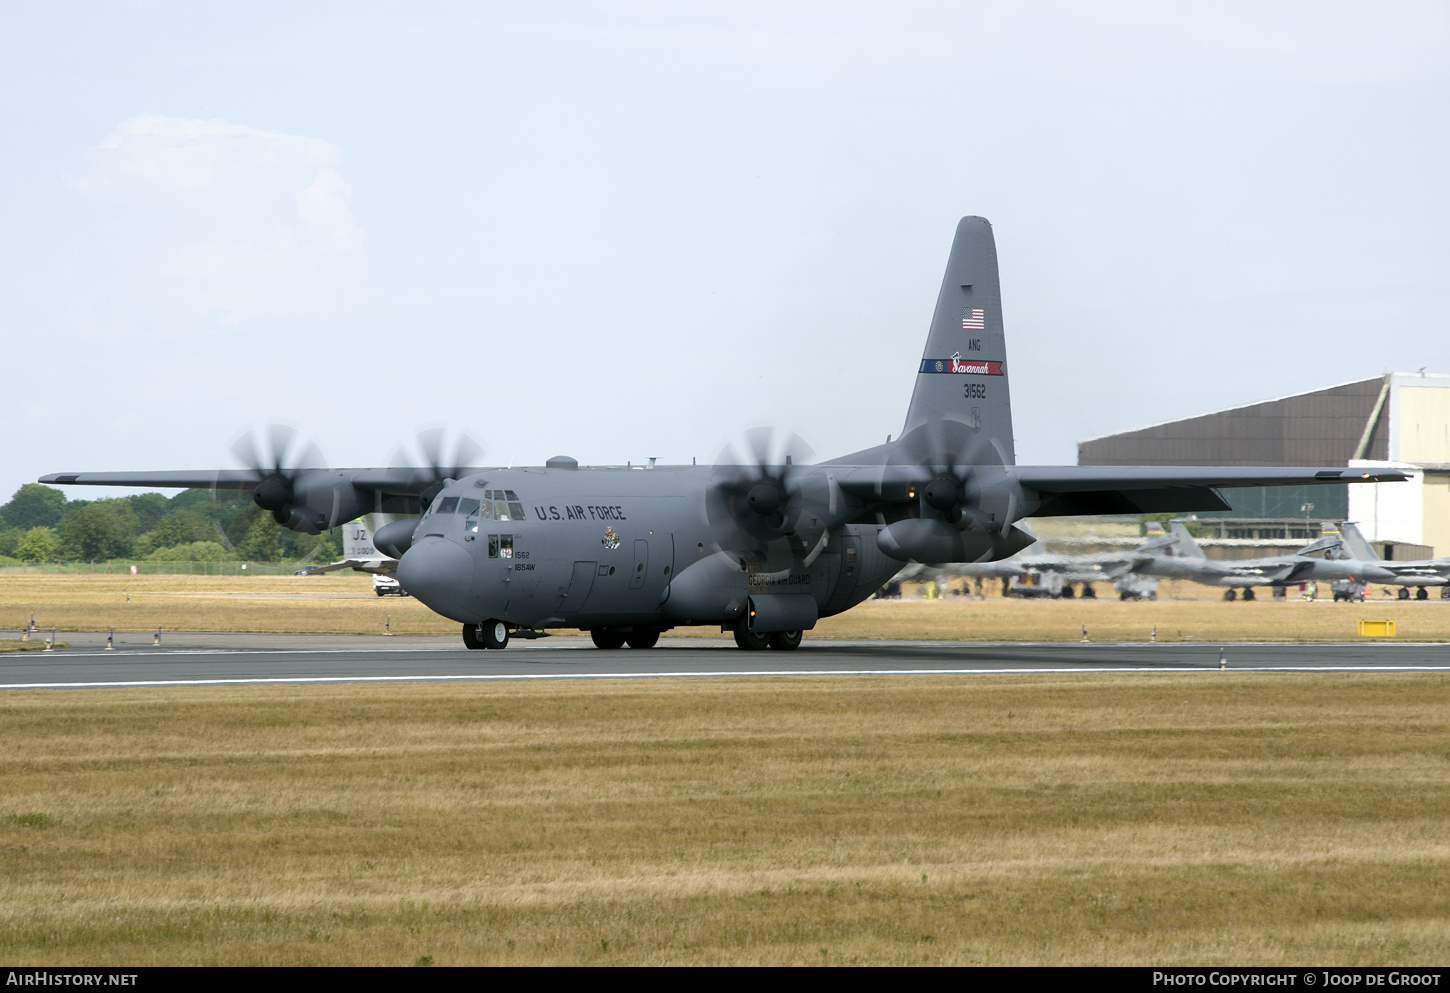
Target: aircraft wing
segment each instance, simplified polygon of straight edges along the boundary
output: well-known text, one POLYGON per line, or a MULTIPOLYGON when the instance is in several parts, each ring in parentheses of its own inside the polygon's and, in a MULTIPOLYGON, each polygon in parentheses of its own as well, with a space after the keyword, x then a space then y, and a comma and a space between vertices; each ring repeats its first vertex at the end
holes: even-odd
POLYGON ((346 569, 361 572, 388 575, 395 575, 397 567, 397 560, 391 559, 347 559, 322 566, 315 566, 308 570, 312 573, 324 573, 346 569))
POLYGON ((42 484, 214 489, 252 491, 259 505, 273 512, 274 519, 284 527, 315 533, 375 511, 413 515, 422 512, 425 494, 438 490, 444 474, 457 478, 486 470, 475 467, 451 467, 446 470, 430 467, 319 468, 253 469, 54 473, 39 477, 42 484))
POLYGON ((259 475, 251 469, 226 470, 57 473, 48 474, 39 478, 38 482, 51 485, 90 485, 140 487, 218 489, 249 490, 257 485, 259 475))
POLYGON ((1374 563, 1375 567, 1393 574, 1398 579, 1416 579, 1434 581, 1450 581, 1450 560, 1432 560, 1398 563, 1392 561, 1382 560, 1374 563))
MULTIPOLYGON (((254 488, 266 473, 253 469, 214 469, 113 472, 85 472, 53 473, 40 477, 38 482, 51 485, 91 485, 137 487, 224 489, 248 490, 254 488)), ((437 470, 432 467, 398 467, 339 468, 302 468, 282 470, 288 475, 321 474, 341 477, 358 488, 387 493, 410 494, 437 482, 437 470)), ((449 471, 460 476, 485 471, 482 467, 460 467, 449 471)))
POLYGON ((1406 481, 1407 475, 1395 470, 1362 471, 1358 469, 1307 467, 1206 467, 1084 466, 1039 467, 1025 466, 1006 469, 1019 483, 1041 495, 1041 503, 1032 516, 1123 514, 1227 510, 1231 507, 1217 489, 1231 487, 1282 485, 1320 485, 1329 483, 1406 481))
POLYGON ((1223 577, 1230 580, 1236 585, 1253 585, 1266 582, 1286 582, 1313 572, 1314 563, 1307 559, 1298 563, 1290 561, 1276 562, 1266 562, 1260 565, 1234 568, 1230 568, 1222 572, 1223 577))

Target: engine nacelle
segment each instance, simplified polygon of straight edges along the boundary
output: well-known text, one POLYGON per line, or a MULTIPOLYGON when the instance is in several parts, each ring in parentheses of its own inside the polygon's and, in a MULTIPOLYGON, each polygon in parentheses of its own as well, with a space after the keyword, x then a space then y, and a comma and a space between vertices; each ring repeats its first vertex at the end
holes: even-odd
POLYGON ((324 470, 303 470, 290 483, 275 477, 263 481, 254 492, 254 500, 258 505, 270 510, 277 523, 292 530, 315 534, 355 519, 373 509, 371 495, 359 491, 346 476, 339 472, 324 470))
POLYGON ((1007 557, 1030 546, 1034 540, 1031 535, 1014 525, 1009 526, 1000 532, 990 532, 978 529, 961 530, 942 521, 925 518, 915 518, 896 522, 882 529, 877 536, 878 549, 893 559, 930 564, 994 561, 1007 557))
POLYGON ((373 536, 373 545, 378 551, 399 560, 411 545, 413 534, 418 524, 418 520, 414 518, 407 518, 391 522, 376 530, 373 536))

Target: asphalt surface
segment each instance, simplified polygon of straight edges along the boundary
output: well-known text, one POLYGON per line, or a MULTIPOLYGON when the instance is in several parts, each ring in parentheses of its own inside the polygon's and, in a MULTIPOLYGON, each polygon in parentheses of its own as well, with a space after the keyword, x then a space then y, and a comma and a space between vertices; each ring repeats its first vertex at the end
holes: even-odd
MULTIPOLYGON (((162 644, 155 647, 151 633, 117 633, 109 651, 104 634, 59 632, 56 640, 69 646, 57 650, 0 653, 0 689, 339 682, 453 681, 704 676, 720 677, 800 675, 1056 673, 1208 671, 1224 668, 1240 671, 1450 671, 1450 644, 1367 642, 1315 644, 1235 643, 1006 643, 806 640, 796 652, 742 652, 726 639, 663 639, 655 649, 600 651, 586 637, 560 636, 533 641, 513 640, 504 651, 468 651, 457 637, 370 637, 237 634, 162 634, 162 644)), ((42 642, 50 632, 36 632, 42 642)))

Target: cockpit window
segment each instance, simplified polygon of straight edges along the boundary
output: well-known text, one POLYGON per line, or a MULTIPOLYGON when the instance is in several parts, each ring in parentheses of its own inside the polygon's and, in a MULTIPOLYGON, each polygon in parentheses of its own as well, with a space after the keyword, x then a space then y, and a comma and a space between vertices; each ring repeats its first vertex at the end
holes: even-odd
POLYGON ((474 515, 478 514, 480 506, 480 501, 473 498, 460 498, 457 512, 461 514, 470 515, 474 515))
POLYGON ((445 497, 438 501, 436 513, 441 514, 452 514, 458 511, 459 497, 455 496, 445 497))
MULTIPOLYGON (((478 512, 482 518, 501 521, 521 521, 526 519, 524 507, 514 491, 501 489, 485 489, 481 508, 478 512)), ((471 509, 458 512, 472 513, 471 509)), ((464 500, 464 507, 470 501, 464 500)))

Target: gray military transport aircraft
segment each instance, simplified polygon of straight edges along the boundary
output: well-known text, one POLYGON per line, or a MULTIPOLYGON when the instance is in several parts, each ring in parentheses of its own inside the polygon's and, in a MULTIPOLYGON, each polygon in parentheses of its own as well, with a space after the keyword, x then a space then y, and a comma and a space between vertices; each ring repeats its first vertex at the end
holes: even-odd
POLYGON ((587 629, 599 648, 650 648, 663 630, 687 624, 731 630, 740 649, 794 650, 819 618, 840 613, 868 598, 906 563, 985 562, 1009 557, 1033 543, 1016 522, 1028 516, 1170 513, 1229 509, 1220 487, 1398 481, 1406 477, 1392 470, 1364 471, 1337 468, 1016 466, 996 250, 991 225, 979 216, 959 221, 902 433, 896 440, 817 464, 802 464, 789 444, 755 433, 748 454, 709 466, 581 467, 572 457, 555 457, 539 468, 474 468, 434 458, 424 467, 333 469, 287 466, 275 437, 270 461, 251 446, 246 470, 51 474, 41 483, 214 488, 246 491, 284 527, 314 533, 376 511, 423 516, 392 523, 373 536, 380 552, 398 557, 397 576, 407 590, 433 610, 459 623, 468 648, 503 649, 512 636, 536 637, 555 629, 587 629))

